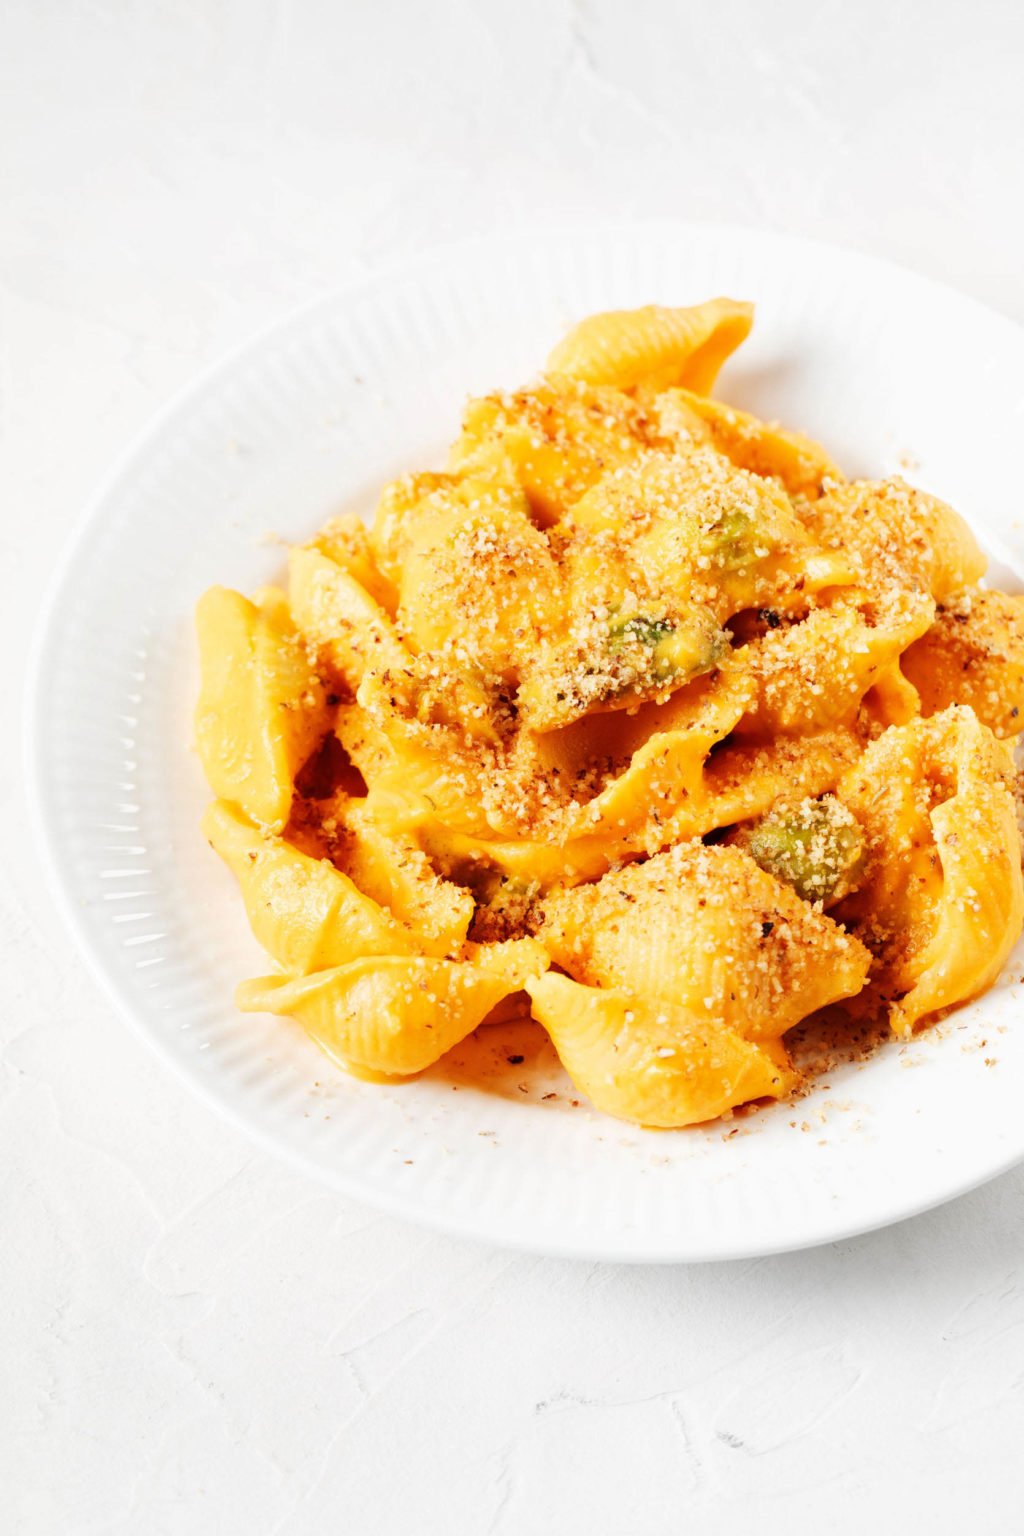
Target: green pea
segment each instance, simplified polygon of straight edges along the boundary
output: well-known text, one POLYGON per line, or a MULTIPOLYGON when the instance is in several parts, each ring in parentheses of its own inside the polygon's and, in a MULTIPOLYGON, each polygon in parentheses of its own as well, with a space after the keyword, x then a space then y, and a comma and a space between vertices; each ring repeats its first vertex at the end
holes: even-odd
POLYGON ((733 569, 749 564, 752 557, 755 531, 754 519, 748 510, 735 508, 724 512, 708 531, 707 539, 709 550, 718 565, 727 569, 733 569))
POLYGON ((657 618, 644 614, 637 614, 625 619, 614 619, 609 626, 610 647, 614 651, 621 648, 624 643, 633 640, 650 649, 655 649, 661 640, 675 631, 674 622, 665 617, 657 618))
POLYGON ((865 862, 865 843, 861 828, 847 808, 833 796, 827 795, 818 800, 808 800, 772 811, 752 827, 746 840, 747 849, 759 866, 790 886, 807 902, 834 902, 855 889, 863 875, 865 862))
POLYGON ((714 668, 729 648, 728 639, 709 610, 694 610, 685 620, 641 614, 613 618, 609 625, 609 652, 624 664, 623 691, 645 682, 660 683, 681 678, 687 679, 699 676, 714 668))

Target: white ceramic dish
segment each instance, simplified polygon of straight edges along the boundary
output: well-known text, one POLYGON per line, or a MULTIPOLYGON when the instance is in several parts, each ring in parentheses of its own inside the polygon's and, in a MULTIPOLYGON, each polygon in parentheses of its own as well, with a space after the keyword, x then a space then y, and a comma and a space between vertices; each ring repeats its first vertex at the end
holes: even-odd
POLYGON ((82 949, 114 1002, 181 1075, 221 1111, 314 1175, 391 1212, 481 1239, 549 1253, 631 1261, 693 1260, 768 1253, 836 1239, 906 1217, 978 1184, 1024 1158, 1024 1019, 1020 1018, 1021 949, 996 988, 934 1031, 831 1074, 808 1097, 726 1125, 675 1133, 645 1132, 604 1118, 574 1099, 545 1055, 483 1078, 445 1069, 392 1089, 342 1077, 288 1021, 238 1016, 231 1001, 236 980, 267 968, 246 927, 234 886, 197 831, 207 794, 190 747, 195 671, 190 613, 201 590, 217 581, 247 589, 279 574, 283 555, 268 534, 301 539, 333 511, 370 508, 381 483, 401 470, 437 463, 468 393, 529 378, 568 323, 592 310, 650 302, 687 303, 722 292, 758 302, 754 335, 719 381, 724 398, 818 434, 852 473, 902 473, 951 500, 1008 565, 1024 543, 1006 488, 1017 482, 1024 417, 1024 331, 964 298, 904 272, 846 253, 750 231, 661 224, 579 230, 457 248, 293 315, 206 375, 156 421, 95 497, 65 558, 43 616, 30 686, 29 786, 52 881, 82 949))

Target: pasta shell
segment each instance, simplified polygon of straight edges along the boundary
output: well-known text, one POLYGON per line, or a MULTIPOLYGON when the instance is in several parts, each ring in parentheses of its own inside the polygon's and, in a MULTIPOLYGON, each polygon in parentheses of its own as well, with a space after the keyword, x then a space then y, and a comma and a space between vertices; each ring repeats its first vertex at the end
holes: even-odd
POLYGON ((692 307, 670 308, 654 305, 632 310, 610 311, 588 317, 575 326, 548 356, 546 373, 627 390, 643 383, 655 388, 682 384, 699 393, 709 393, 724 362, 748 336, 753 322, 753 306, 721 297, 692 307))
MULTIPOLYGON (((450 452, 449 466, 456 474, 494 478, 501 484, 517 486, 525 493, 534 521, 544 529, 558 523, 588 489, 607 474, 630 462, 648 442, 647 415, 634 400, 617 389, 593 387, 566 379, 550 379, 531 389, 471 401, 464 419, 462 434, 450 452)), ((378 522, 394 520, 390 505, 378 514, 378 522)))
POLYGON ((750 1039, 777 1038, 809 1014, 862 989, 872 958, 862 944, 764 870, 738 847, 683 844, 590 884, 546 896, 540 938, 554 960, 580 982, 612 988, 659 1003, 673 1003, 696 1018, 709 1018, 750 1039))
POLYGON ((899 663, 904 678, 917 690, 922 714, 931 715, 955 703, 970 705, 981 720, 1003 739, 1015 736, 1024 728, 1024 596, 1012 596, 994 591, 976 591, 967 600, 940 611, 930 629, 904 652, 899 663))
POLYGON ((603 1112, 644 1126, 674 1128, 713 1119, 731 1108, 755 1099, 779 1099, 798 1081, 781 1046, 753 1044, 715 1020, 696 1016, 671 1002, 653 1002, 621 993, 584 986, 554 972, 527 981, 533 1015, 546 1028, 562 1063, 576 1086, 603 1112))
POLYGON ((401 643, 390 616, 349 571, 315 547, 300 547, 291 551, 289 591, 292 610, 305 638, 324 658, 345 686, 354 693, 366 671, 400 673, 410 666, 410 655, 401 643))
POLYGON ((423 953, 440 957, 455 954, 463 946, 474 911, 473 895, 466 889, 438 877, 421 848, 409 834, 388 835, 363 804, 350 806, 346 820, 349 835, 345 852, 345 870, 360 889, 411 929, 423 953))
POLYGON ((539 973, 549 964, 543 949, 527 940, 490 947, 480 963, 416 957, 382 957, 362 959, 297 980, 272 976, 241 983, 236 996, 240 1010, 293 1016, 335 1062, 356 1071, 404 1076, 423 1071, 474 1030, 505 997, 521 989, 530 977, 539 973))
POLYGON ((258 605, 234 591, 214 586, 200 600, 195 613, 200 655, 201 687, 195 715, 196 745, 208 783, 218 797, 237 803, 251 819, 273 831, 283 830, 292 804, 294 778, 326 730, 330 719, 325 690, 293 628, 283 594, 268 588, 258 605))
POLYGON ((649 405, 660 434, 682 449, 695 439, 706 441, 737 466, 765 478, 778 479, 791 497, 816 501, 830 485, 844 484, 845 476, 819 443, 804 435, 764 421, 728 405, 684 389, 670 389, 654 396, 649 405))
POLYGON ((531 522, 523 493, 472 478, 438 487, 408 510, 403 527, 403 551, 398 619, 401 636, 413 652, 445 652, 446 669, 495 677, 513 676, 535 649, 539 632, 555 624, 561 608, 561 577, 544 534, 531 522))
POLYGON ((885 997, 894 998, 890 1021, 895 1032, 907 1036, 925 1016, 975 996, 995 980, 1019 935, 1024 915, 1020 838, 1011 788, 1014 771, 1009 752, 967 707, 954 706, 936 716, 885 731, 841 781, 837 793, 858 818, 867 833, 871 852, 867 881, 835 911, 853 922, 876 955, 874 979, 885 997))
POLYGON ((928 592, 939 603, 973 585, 983 577, 987 562, 966 522, 949 505, 897 478, 879 481, 857 481, 833 488, 806 510, 806 524, 819 543, 843 551, 854 567, 858 582, 876 591, 893 585, 928 592))
POLYGON ((800 622, 770 630, 761 640, 738 653, 737 660, 746 659, 757 685, 757 702, 737 728, 740 734, 770 737, 780 733, 804 734, 852 725, 866 692, 890 678, 904 649, 928 630, 934 613, 934 603, 926 594, 890 589, 875 596, 856 589, 841 590, 834 599, 813 610, 800 622))
POLYGON ((411 954, 419 947, 411 933, 326 859, 311 858, 278 836, 265 835, 228 802, 212 802, 203 819, 203 834, 238 879, 253 934, 271 956, 290 972, 301 974, 343 964, 360 956, 411 954))
POLYGON ((699 445, 686 455, 651 451, 596 485, 574 507, 566 525, 570 590, 578 609, 620 604, 625 592, 640 592, 646 602, 657 596, 669 604, 676 593, 708 606, 722 622, 742 609, 758 606, 805 610, 809 596, 827 587, 852 584, 855 573, 842 551, 814 544, 780 485, 736 466, 712 447, 699 445))

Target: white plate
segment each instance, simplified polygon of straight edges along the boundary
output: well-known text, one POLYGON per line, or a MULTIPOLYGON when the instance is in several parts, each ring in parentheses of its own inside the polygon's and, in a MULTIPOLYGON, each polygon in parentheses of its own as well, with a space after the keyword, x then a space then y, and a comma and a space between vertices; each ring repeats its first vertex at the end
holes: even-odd
POLYGON ((570 321, 604 306, 689 303, 720 292, 757 301, 756 330, 719 384, 725 398, 819 434, 851 472, 899 472, 949 498, 1008 560, 1023 544, 1008 489, 1017 483, 1024 421, 1024 332, 959 295, 872 260, 763 233, 666 224, 588 229, 466 246, 301 311, 228 359, 163 414, 100 490, 63 565, 43 619, 31 687, 29 780, 48 865, 77 938, 114 1002, 183 1077, 221 1111, 313 1174, 388 1211, 479 1238, 539 1251, 619 1260, 660 1261, 762 1254, 836 1239, 905 1217, 972 1187, 1024 1158, 1024 1027, 1018 1027, 1021 951, 996 989, 908 1047, 886 1046, 866 1064, 836 1070, 807 1097, 729 1124, 675 1133, 638 1131, 576 1104, 546 1060, 498 1072, 483 1085, 440 1071, 395 1088, 344 1078, 286 1021, 237 1015, 231 1000, 237 979, 266 970, 232 882, 197 831, 207 794, 189 745, 195 677, 191 616, 196 597, 213 581, 248 589, 279 574, 283 556, 267 534, 300 539, 338 509, 369 509, 381 483, 401 470, 438 464, 467 393, 528 379, 570 321))

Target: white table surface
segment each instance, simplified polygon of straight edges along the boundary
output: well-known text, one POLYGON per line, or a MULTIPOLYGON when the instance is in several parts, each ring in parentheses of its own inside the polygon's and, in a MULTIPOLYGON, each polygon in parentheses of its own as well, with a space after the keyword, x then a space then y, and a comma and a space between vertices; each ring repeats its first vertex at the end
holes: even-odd
POLYGON ((21 683, 30 630, 55 549, 108 461, 198 369, 293 304, 439 241, 550 219, 669 214, 777 227, 876 252, 940 277, 1024 321, 1024 12, 1008 0, 677 4, 523 0, 516 4, 234 0, 0 0, 0 698, 8 743, 0 763, 0 1526, 5 1533, 252 1536, 671 1533, 892 1530, 909 1520, 936 1531, 1019 1531, 1024 1388, 1024 1170, 898 1229, 813 1252, 751 1263, 643 1271, 540 1261, 460 1244, 374 1215, 281 1166, 188 1097, 100 998, 52 913, 25 824, 18 746, 21 683))

